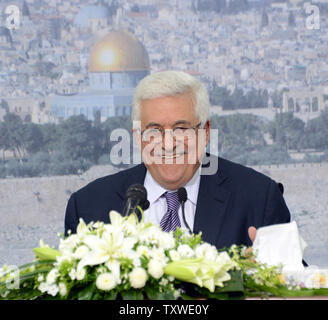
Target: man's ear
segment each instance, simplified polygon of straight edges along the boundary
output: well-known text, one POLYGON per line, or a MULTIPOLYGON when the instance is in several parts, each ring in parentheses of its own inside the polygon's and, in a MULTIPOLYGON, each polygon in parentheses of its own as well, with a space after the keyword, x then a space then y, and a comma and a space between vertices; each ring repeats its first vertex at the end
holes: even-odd
POLYGON ((210 132, 211 124, 210 120, 207 120, 204 126, 204 127, 206 131, 206 146, 208 145, 210 137, 210 132))

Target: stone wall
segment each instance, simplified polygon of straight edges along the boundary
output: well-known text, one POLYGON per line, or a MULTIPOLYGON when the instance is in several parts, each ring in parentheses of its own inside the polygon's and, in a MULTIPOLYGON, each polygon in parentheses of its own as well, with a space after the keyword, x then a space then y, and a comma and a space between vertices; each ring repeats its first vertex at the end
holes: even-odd
MULTIPOLYGON (((65 176, 0 180, 0 265, 5 263, 19 265, 29 261, 33 259, 32 248, 37 246, 41 238, 50 245, 57 246, 58 242, 57 233, 64 232, 64 217, 67 201, 71 193, 82 187, 94 179, 119 171, 118 169, 110 166, 95 166, 81 176, 65 176)), ((328 267, 328 163, 323 164, 257 166, 253 168, 268 175, 278 182, 284 183, 285 191, 284 196, 293 218, 298 224, 301 235, 308 244, 305 254, 305 258, 308 263, 328 267)))

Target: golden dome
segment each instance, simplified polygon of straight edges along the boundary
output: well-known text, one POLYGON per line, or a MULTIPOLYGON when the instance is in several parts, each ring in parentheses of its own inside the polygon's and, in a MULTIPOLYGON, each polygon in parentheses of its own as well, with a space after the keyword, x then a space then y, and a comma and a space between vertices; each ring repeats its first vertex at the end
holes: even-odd
POLYGON ((118 30, 110 33, 101 39, 92 49, 90 53, 89 66, 89 72, 110 72, 133 71, 149 70, 149 59, 148 54, 142 43, 132 34, 123 30, 118 30))

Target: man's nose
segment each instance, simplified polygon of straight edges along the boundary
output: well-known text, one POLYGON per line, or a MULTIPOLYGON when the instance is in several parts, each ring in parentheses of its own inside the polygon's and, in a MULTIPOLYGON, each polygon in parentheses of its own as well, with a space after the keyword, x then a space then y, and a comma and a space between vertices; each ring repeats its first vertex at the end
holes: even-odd
POLYGON ((164 150, 171 151, 174 149, 175 145, 176 144, 174 140, 175 140, 171 130, 167 129, 166 129, 164 133, 163 140, 163 146, 162 146, 164 150))

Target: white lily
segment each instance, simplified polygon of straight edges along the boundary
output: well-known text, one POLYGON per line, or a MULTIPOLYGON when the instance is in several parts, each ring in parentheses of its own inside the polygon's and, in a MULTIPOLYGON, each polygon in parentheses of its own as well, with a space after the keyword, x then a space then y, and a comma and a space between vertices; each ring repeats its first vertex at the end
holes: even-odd
POLYGON ((93 235, 87 235, 84 239, 84 243, 91 249, 81 260, 78 265, 78 269, 82 268, 88 265, 96 265, 107 262, 111 257, 114 257, 118 255, 125 241, 123 232, 118 228, 113 228, 110 233, 108 230, 104 231, 101 238, 97 236, 93 235))
POLYGON ((120 284, 121 282, 120 264, 117 260, 113 259, 112 259, 106 263, 107 268, 111 271, 112 276, 114 277, 117 284, 120 284))
POLYGON ((76 234, 80 237, 78 238, 83 238, 84 235, 89 232, 89 230, 88 226, 87 226, 82 218, 80 218, 79 221, 79 223, 76 230, 76 234))

